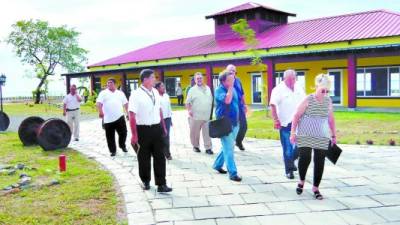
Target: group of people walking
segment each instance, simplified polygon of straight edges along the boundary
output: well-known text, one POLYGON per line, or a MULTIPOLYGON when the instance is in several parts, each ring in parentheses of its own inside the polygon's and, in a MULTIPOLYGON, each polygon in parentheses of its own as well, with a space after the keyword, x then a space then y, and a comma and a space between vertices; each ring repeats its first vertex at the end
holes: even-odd
MULTIPOLYGON (((166 185, 166 160, 172 160, 169 141, 172 113, 170 99, 162 82, 157 82, 153 70, 145 69, 140 72, 141 86, 133 92, 128 100, 123 92, 119 91, 116 87, 116 81, 112 78, 108 79, 106 89, 100 92, 97 101, 99 116, 103 121, 108 146, 111 156, 116 156, 115 132, 118 132, 118 141, 119 147, 123 152, 127 152, 126 142, 127 130, 125 114, 129 120, 130 128, 132 135, 130 142, 137 153, 139 169, 139 175, 143 183, 143 190, 150 190, 151 170, 151 158, 153 158, 154 174, 158 192, 169 192, 173 190, 166 185)), ((320 74, 315 79, 315 92, 306 96, 304 89, 296 84, 296 72, 292 70, 285 70, 283 80, 273 88, 270 98, 271 115, 274 121, 274 128, 279 130, 282 148, 285 173, 288 179, 295 179, 294 172, 298 170, 300 179, 296 188, 297 194, 302 194, 307 170, 311 161, 311 154, 314 153, 314 178, 312 190, 316 199, 324 198, 318 189, 324 169, 325 155, 330 145, 336 143, 336 131, 332 103, 328 93, 330 88, 331 82, 328 75, 320 74), (298 165, 294 162, 298 159, 298 165)), ((240 150, 244 150, 243 141, 247 128, 245 94, 240 80, 236 75, 236 67, 232 64, 219 74, 219 85, 213 92, 204 82, 203 74, 199 72, 195 73, 193 78, 194 84, 189 90, 185 101, 188 114, 188 121, 190 129, 190 139, 194 152, 201 152, 199 140, 201 131, 203 137, 205 153, 213 155, 212 143, 209 133, 208 123, 213 117, 214 110, 216 119, 227 117, 232 125, 232 131, 227 135, 220 138, 222 147, 211 168, 222 174, 228 174, 231 180, 240 182, 242 178, 238 173, 234 157, 235 144, 240 150)), ((76 92, 76 87, 72 84, 70 92, 64 99, 64 113, 77 142, 79 139, 79 111, 79 102, 83 100, 76 92)))

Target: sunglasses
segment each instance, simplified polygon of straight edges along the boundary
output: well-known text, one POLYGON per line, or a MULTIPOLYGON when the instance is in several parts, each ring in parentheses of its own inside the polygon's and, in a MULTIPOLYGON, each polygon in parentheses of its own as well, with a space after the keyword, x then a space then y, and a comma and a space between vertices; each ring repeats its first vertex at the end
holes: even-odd
POLYGON ((326 94, 330 92, 329 90, 323 89, 325 90, 321 90, 321 93, 326 94))

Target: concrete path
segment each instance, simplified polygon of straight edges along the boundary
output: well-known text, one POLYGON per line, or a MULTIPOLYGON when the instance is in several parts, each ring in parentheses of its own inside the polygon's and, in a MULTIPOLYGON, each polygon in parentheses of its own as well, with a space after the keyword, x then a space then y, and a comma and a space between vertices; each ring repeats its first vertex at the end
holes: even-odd
MULTIPOLYGON (((400 225, 400 147, 384 147, 343 145, 344 152, 336 166, 327 161, 320 189, 325 198, 323 201, 314 200, 311 190, 312 172, 312 163, 310 167, 304 193, 299 196, 295 194, 296 180, 288 180, 284 175, 281 147, 278 141, 248 139, 245 143, 246 151, 234 150, 239 173, 244 179, 239 183, 230 181, 226 175, 220 175, 211 168, 215 155, 210 156, 203 153, 194 153, 190 146, 186 112, 174 112, 171 149, 173 160, 167 163, 167 184, 175 190, 169 194, 157 194, 153 180, 151 191, 145 191, 141 189, 136 157, 132 150, 125 155, 120 150, 115 158, 110 158, 107 148, 104 133, 99 119, 81 122, 81 141, 71 143, 71 147, 96 160, 112 173, 121 188, 125 201, 129 224, 167 224, 184 225, 188 224, 221 225, 247 224, 251 225, 264 224, 278 225, 283 224, 294 225, 379 224, 400 225)), ((215 152, 219 152, 220 146, 219 139, 214 139, 213 143, 215 152)))

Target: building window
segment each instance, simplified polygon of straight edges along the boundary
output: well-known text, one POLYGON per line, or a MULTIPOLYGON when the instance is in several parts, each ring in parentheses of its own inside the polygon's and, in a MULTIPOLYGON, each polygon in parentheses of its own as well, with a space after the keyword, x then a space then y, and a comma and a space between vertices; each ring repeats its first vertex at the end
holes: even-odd
POLYGON ((100 77, 94 77, 94 85, 93 89, 98 95, 102 89, 101 82, 101 81, 100 77))
POLYGON ((179 83, 181 83, 181 78, 179 77, 165 77, 165 87, 168 95, 172 97, 176 97, 176 90, 178 86, 179 83))
POLYGON ((400 96, 400 78, 399 67, 377 67, 373 68, 357 68, 357 96, 364 97, 387 97, 392 96, 396 97, 400 96))
POLYGON ((268 21, 273 22, 273 14, 272 13, 268 13, 268 21))
POLYGON ((244 19, 245 14, 241 12, 240 12, 238 13, 237 13, 235 17, 237 19, 235 20, 244 19))
POLYGON ((213 77, 213 85, 214 89, 218 87, 220 83, 219 79, 219 75, 218 74, 214 74, 213 77))
POLYGON ((390 96, 393 96, 400 97, 400 68, 390 68, 390 96))
POLYGON ((275 72, 275 86, 277 86, 283 79, 283 74, 284 72, 282 71, 278 71, 280 72, 275 72))
POLYGON ((261 12, 260 14, 260 18, 263 20, 267 20, 267 16, 266 12, 261 12))
POLYGON ((234 16, 233 15, 229 15, 227 18, 227 24, 232 24, 234 21, 234 16))
POLYGON ((255 13, 254 12, 250 12, 246 14, 247 20, 254 20, 255 18, 255 13))
POLYGON ((218 17, 217 20, 217 25, 223 25, 225 22, 225 17, 218 17))

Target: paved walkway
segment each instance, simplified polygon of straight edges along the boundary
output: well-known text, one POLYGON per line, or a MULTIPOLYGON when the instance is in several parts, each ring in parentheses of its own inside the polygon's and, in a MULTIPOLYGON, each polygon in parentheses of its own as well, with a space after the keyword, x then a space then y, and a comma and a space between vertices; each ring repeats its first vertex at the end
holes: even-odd
MULTIPOLYGON (((121 188, 125 201, 129 224, 173 224, 177 225, 196 224, 208 225, 239 224, 303 225, 379 224, 400 224, 400 147, 355 146, 349 145, 343 146, 344 152, 336 167, 327 161, 323 180, 320 189, 325 198, 322 202, 314 199, 311 191, 312 165, 310 167, 304 193, 299 196, 295 193, 296 180, 288 180, 284 175, 280 144, 276 141, 248 139, 245 143, 246 151, 234 150, 239 173, 245 179, 240 183, 230 181, 227 176, 216 173, 210 168, 216 155, 210 156, 203 153, 194 153, 191 149, 185 112, 174 112, 171 150, 173 158, 167 165, 167 184, 175 190, 169 194, 157 194, 153 181, 151 191, 143 191, 140 186, 136 157, 132 151, 126 154, 119 151, 116 157, 111 158, 107 150, 104 132, 98 119, 83 122, 81 128, 82 136, 80 141, 71 143, 70 147, 74 148, 96 160, 113 173, 121 188)), ((218 153, 220 146, 219 139, 213 140, 214 150, 218 153)))

